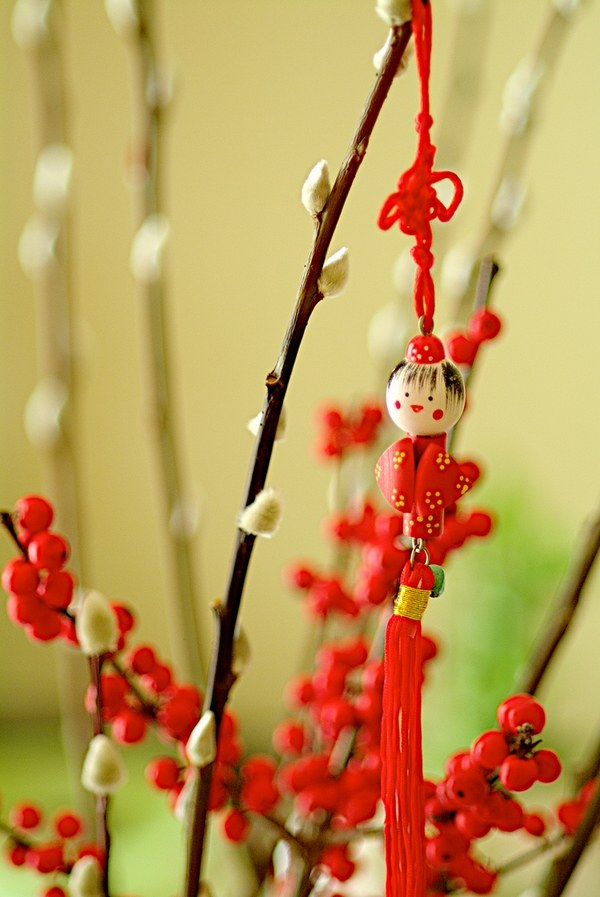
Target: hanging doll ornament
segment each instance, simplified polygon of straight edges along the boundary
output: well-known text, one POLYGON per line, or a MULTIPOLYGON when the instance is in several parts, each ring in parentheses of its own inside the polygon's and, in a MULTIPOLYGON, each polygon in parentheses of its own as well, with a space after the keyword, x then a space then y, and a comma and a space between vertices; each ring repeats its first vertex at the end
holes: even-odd
POLYGON ((382 761, 382 795, 385 805, 386 897, 425 897, 426 883, 423 776, 421 738, 421 619, 430 596, 441 593, 444 572, 429 565, 427 541, 442 536, 445 511, 470 489, 478 475, 476 464, 460 464, 447 453, 447 431, 458 422, 464 408, 465 392, 461 371, 446 358, 442 342, 433 334, 435 303, 433 279, 432 220, 449 221, 461 201, 463 189, 456 173, 432 170, 436 151, 430 139, 429 84, 431 45, 431 4, 426 0, 412 0, 412 29, 420 86, 420 110, 416 120, 418 144, 414 164, 400 177, 396 191, 388 197, 381 210, 377 224, 385 231, 397 223, 401 231, 415 238, 412 254, 415 261, 414 308, 421 332, 408 343, 406 356, 391 373, 386 392, 387 407, 393 422, 407 434, 382 453, 374 472, 383 495, 403 520, 403 533, 412 540, 412 553, 401 574, 399 590, 386 631, 381 749, 382 761), (437 196, 435 185, 446 179, 455 193, 446 207, 437 196))

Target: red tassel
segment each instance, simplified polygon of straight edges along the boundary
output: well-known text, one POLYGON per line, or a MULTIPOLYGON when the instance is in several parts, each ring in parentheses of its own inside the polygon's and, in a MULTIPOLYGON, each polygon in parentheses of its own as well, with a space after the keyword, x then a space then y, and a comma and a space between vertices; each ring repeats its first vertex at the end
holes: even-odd
POLYGON ((424 897, 426 885, 421 721, 421 616, 434 583, 434 574, 424 563, 404 566, 394 612, 387 625, 384 661, 384 682, 381 750, 382 754, 382 794, 386 810, 385 841, 387 876, 385 897, 424 897))

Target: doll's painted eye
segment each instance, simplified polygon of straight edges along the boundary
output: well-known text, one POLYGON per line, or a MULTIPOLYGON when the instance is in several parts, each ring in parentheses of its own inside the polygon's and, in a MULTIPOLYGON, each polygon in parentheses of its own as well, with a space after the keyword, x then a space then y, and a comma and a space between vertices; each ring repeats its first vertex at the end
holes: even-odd
POLYGON ((396 400, 394 404, 396 409, 400 409, 401 408, 401 404, 399 400, 396 400))
POLYGON ((409 393, 408 392, 404 392, 406 393, 404 394, 407 399, 409 397, 409 393))
POLYGON ((428 397, 428 401, 433 401, 433 396, 431 395, 429 396, 428 397))

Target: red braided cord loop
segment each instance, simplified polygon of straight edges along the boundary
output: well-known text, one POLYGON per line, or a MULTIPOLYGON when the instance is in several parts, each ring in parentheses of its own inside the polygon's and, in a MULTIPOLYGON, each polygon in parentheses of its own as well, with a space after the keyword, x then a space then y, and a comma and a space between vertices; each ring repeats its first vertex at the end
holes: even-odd
POLYGON ((432 36, 431 3, 426 0, 412 0, 412 29, 420 86, 420 111, 416 118, 415 125, 418 136, 417 152, 412 166, 402 174, 397 184, 398 189, 387 198, 379 212, 378 225, 382 230, 388 230, 397 222, 401 232, 415 237, 415 245, 411 252, 417 266, 414 289, 414 305, 417 318, 423 318, 423 328, 426 333, 432 331, 435 308, 435 294, 431 271, 434 260, 432 249, 432 220, 448 221, 454 214, 463 197, 463 186, 457 174, 451 171, 433 171, 436 149, 431 140, 430 133, 433 122, 429 106, 429 82, 432 36), (434 185, 445 180, 449 180, 453 188, 453 196, 447 207, 439 198, 434 185))

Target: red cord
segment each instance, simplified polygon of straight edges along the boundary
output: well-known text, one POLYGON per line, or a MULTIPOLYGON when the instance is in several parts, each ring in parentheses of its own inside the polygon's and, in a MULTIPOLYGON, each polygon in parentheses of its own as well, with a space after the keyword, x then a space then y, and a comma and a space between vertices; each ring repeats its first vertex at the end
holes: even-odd
POLYGON ((433 263, 431 222, 436 219, 445 222, 453 216, 463 197, 463 186, 457 174, 451 171, 433 171, 436 149, 431 140, 430 133, 433 122, 430 112, 429 97, 429 84, 432 35, 431 0, 412 0, 412 29, 420 87, 420 110, 415 121, 418 143, 415 159, 411 167, 401 175, 397 185, 398 189, 386 199, 379 214, 378 226, 386 231, 397 222, 402 232, 415 237, 415 245, 411 251, 417 267, 414 288, 414 304, 416 317, 422 320, 422 330, 426 333, 432 332, 435 307, 435 294, 431 271, 433 263), (438 197, 434 185, 443 180, 450 180, 454 189, 454 195, 449 205, 445 206, 438 197))

